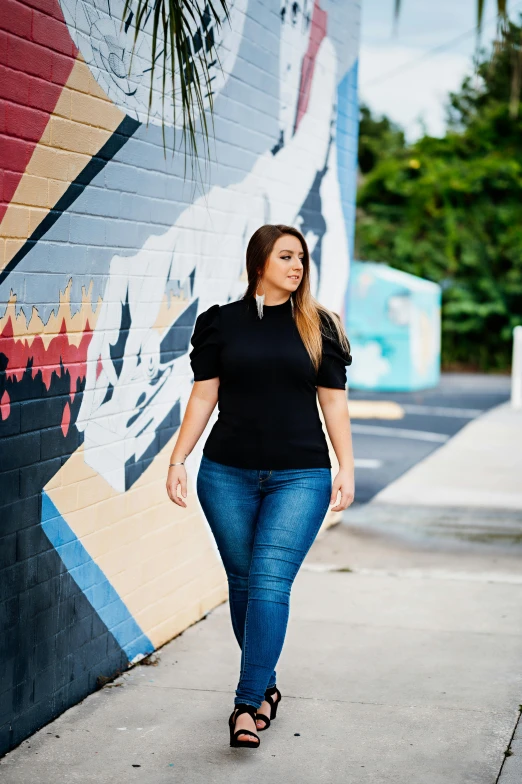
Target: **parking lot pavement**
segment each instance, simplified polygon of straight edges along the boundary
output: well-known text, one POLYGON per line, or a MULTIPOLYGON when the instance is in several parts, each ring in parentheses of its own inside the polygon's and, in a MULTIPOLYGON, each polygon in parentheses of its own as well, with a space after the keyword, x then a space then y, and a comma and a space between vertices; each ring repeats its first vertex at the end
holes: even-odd
POLYGON ((421 463, 416 465, 384 489, 374 498, 374 502, 382 503, 419 506, 460 507, 470 509, 511 510, 519 514, 522 509, 522 452, 520 448, 522 441, 522 411, 514 409, 509 402, 491 409, 475 419, 421 463))
POLYGON ((507 375, 453 374, 442 374, 439 386, 434 389, 411 392, 392 392, 374 393, 361 390, 349 389, 349 402, 354 400, 355 415, 351 415, 356 471, 356 488, 355 503, 366 503, 384 488, 445 443, 471 421, 490 409, 508 400, 510 395, 510 379, 507 375), (371 417, 371 410, 360 416, 362 401, 381 402, 381 410, 378 416, 371 417), (392 402, 401 408, 402 416, 398 417, 395 410, 391 409, 389 418, 383 418, 383 404, 392 402))

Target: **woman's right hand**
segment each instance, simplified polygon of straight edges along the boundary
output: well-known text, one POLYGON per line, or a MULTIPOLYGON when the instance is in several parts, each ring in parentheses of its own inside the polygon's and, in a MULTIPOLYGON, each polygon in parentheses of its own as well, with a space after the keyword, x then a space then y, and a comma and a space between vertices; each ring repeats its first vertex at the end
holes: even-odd
POLYGON ((182 507, 188 507, 184 499, 187 495, 187 473, 184 465, 183 465, 169 467, 166 484, 166 488, 170 499, 176 504, 182 507), (181 496, 177 494, 178 485, 181 490, 181 496))

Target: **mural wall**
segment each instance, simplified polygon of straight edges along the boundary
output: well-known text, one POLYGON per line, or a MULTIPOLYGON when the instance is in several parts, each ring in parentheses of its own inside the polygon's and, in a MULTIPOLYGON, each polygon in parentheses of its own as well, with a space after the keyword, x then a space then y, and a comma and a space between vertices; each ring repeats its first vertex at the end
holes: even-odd
POLYGON ((0 580, 0 753, 8 750, 110 677, 153 651, 227 598, 225 575, 193 489, 202 447, 217 411, 186 464, 192 484, 186 510, 173 505, 164 492, 167 465, 193 381, 188 356, 195 318, 203 309, 241 297, 246 287, 244 256, 249 236, 264 222, 290 223, 303 230, 312 253, 314 294, 326 305, 343 313, 353 227, 357 121, 356 82, 359 3, 352 0, 229 0, 230 20, 214 30, 206 21, 192 32, 194 54, 214 39, 221 67, 211 66, 215 121, 203 189, 183 177, 183 154, 163 153, 160 94, 155 90, 149 124, 147 120, 150 37, 146 28, 131 64, 129 52, 133 10, 122 23, 124 0, 2 0, 0 11, 0 580))
POLYGON ((352 348, 358 359, 356 367, 350 369, 349 383, 352 388, 376 391, 410 391, 438 386, 440 377, 441 323, 441 287, 433 282, 393 268, 383 263, 352 261, 350 273, 350 307, 346 317, 346 324, 352 348))

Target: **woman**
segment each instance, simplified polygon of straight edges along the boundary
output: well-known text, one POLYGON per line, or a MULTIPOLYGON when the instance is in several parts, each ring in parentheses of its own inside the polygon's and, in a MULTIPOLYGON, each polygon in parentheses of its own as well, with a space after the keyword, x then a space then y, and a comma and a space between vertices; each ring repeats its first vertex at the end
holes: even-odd
POLYGON ((266 729, 276 714, 281 695, 277 687, 275 667, 283 646, 288 621, 290 590, 297 573, 316 536, 330 504, 333 512, 348 508, 354 497, 353 457, 346 390, 346 365, 351 364, 350 347, 339 317, 314 300, 310 290, 310 259, 305 239, 299 231, 286 225, 263 225, 251 236, 246 253, 248 286, 242 299, 222 305, 213 305, 198 316, 191 341, 193 347, 190 358, 195 380, 172 455, 167 480, 167 491, 173 503, 186 508, 187 480, 184 462, 204 430, 219 399, 219 415, 205 443, 196 482, 198 497, 219 549, 227 573, 232 627, 241 649, 241 670, 229 724, 231 745, 257 748, 261 741, 255 731, 266 729), (340 468, 333 482, 328 448, 317 406, 318 399, 340 468))

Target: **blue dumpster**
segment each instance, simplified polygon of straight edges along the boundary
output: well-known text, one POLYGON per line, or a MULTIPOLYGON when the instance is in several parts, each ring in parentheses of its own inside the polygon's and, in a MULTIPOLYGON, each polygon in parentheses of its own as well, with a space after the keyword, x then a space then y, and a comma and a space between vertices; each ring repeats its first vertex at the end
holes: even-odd
POLYGON ((440 327, 441 289, 438 284, 395 269, 383 263, 353 261, 351 265, 346 312, 346 328, 352 346, 353 364, 348 369, 350 386, 357 389, 409 391, 437 386, 440 376, 440 327))

